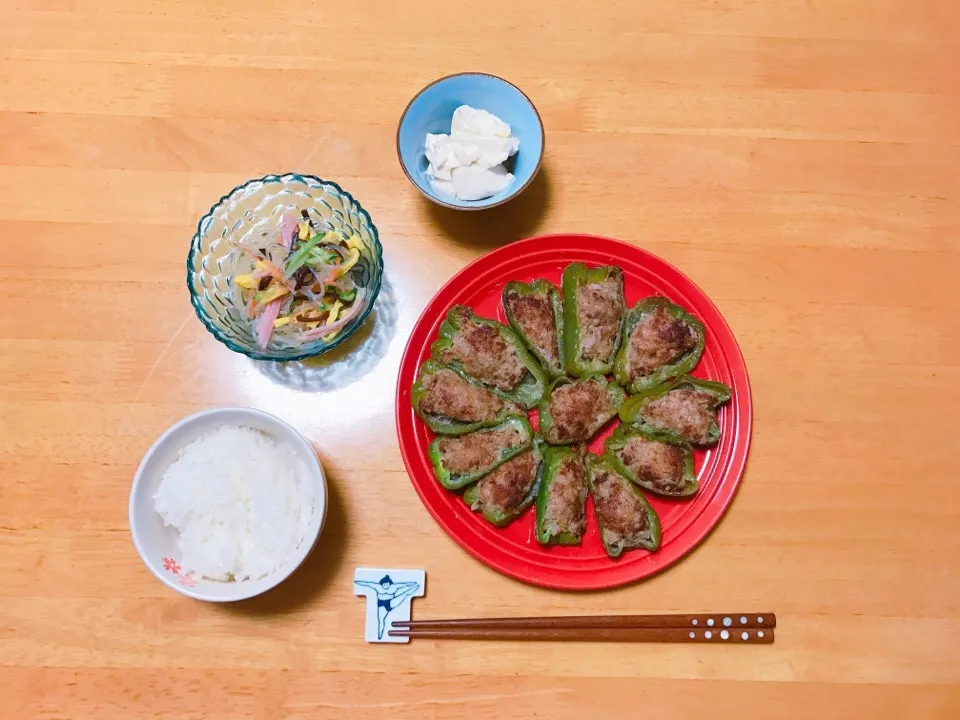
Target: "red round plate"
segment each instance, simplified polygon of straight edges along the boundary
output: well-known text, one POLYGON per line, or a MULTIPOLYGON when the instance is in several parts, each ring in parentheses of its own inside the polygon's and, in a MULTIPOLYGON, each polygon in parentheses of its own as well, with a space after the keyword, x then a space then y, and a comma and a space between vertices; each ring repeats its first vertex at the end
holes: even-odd
MULTIPOLYGON (((718 523, 734 495, 745 465, 751 434, 751 396, 745 364, 733 334, 715 306, 693 282, 668 263, 632 245, 605 238, 581 235, 551 235, 515 242, 479 258, 454 276, 432 299, 417 322, 404 353, 398 378, 396 421, 401 451, 411 480, 426 507, 440 525, 461 547, 490 567, 513 578, 539 586, 568 590, 600 589, 627 584, 661 571, 691 551, 718 523), (715 448, 695 453, 700 491, 688 500, 667 500, 647 494, 662 521, 662 545, 658 551, 631 550, 615 560, 608 557, 600 544, 590 499, 588 503, 588 528, 580 547, 542 547, 534 540, 534 509, 501 530, 491 525, 465 505, 459 495, 446 490, 435 480, 426 451, 433 435, 412 410, 409 391, 449 308, 456 303, 470 306, 479 315, 505 321, 500 301, 502 288, 508 280, 530 281, 542 277, 559 285, 563 268, 572 261, 595 265, 619 265, 623 270, 628 306, 649 295, 662 295, 690 310, 707 328, 706 349, 694 375, 724 382, 733 388, 732 400, 718 413, 722 439, 715 448)), ((595 453, 616 424, 616 420, 587 445, 595 453)))

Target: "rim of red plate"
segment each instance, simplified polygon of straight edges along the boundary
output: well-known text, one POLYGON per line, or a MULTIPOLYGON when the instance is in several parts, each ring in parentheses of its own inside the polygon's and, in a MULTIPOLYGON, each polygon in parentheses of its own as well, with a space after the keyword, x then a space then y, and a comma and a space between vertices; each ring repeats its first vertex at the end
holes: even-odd
MULTIPOLYGON (((721 520, 735 495, 747 462, 752 433, 752 395, 745 361, 734 334, 718 309, 702 289, 672 264, 638 246, 610 238, 586 234, 553 234, 524 239, 505 245, 477 258, 452 276, 435 294, 418 317, 404 350, 397 379, 395 418, 400 449, 408 475, 423 504, 440 527, 464 550, 487 566, 514 579, 537 586, 560 590, 602 590, 633 583, 666 570, 699 546, 721 520), (488 274, 507 264, 514 264, 533 257, 568 251, 573 255, 564 261, 609 264, 625 260, 659 272, 657 280, 674 288, 674 294, 689 303, 689 292, 695 296, 695 310, 719 348, 719 358, 726 367, 734 389, 732 427, 724 429, 724 436, 731 435, 732 447, 711 452, 708 468, 701 468, 700 475, 720 476, 706 505, 682 527, 679 535, 656 552, 631 557, 630 552, 601 569, 579 570, 549 567, 519 556, 508 547, 489 542, 457 516, 451 518, 445 508, 435 507, 431 496, 439 486, 427 464, 425 479, 423 463, 425 448, 420 448, 417 436, 417 419, 409 402, 409 392, 449 307, 474 286, 488 282, 488 274)), ((512 278, 504 274, 503 284, 512 278)))

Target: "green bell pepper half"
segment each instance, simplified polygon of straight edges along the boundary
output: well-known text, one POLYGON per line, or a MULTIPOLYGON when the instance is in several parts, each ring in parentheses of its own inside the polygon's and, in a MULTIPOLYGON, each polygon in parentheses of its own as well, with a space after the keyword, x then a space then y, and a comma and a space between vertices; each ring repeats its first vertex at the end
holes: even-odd
POLYGON ((643 409, 652 402, 665 396, 671 391, 677 389, 691 389, 703 392, 712 397, 709 407, 714 413, 714 420, 709 430, 709 442, 699 444, 706 446, 714 445, 719 441, 720 429, 716 419, 716 410, 731 399, 732 389, 724 383, 697 378, 684 375, 674 380, 644 389, 629 398, 622 406, 619 413, 621 420, 626 423, 630 423, 655 430, 659 433, 673 438, 677 440, 690 442, 689 438, 683 437, 676 429, 657 427, 644 420, 643 409))
POLYGON ((571 462, 578 463, 583 473, 584 481, 579 501, 579 510, 582 517, 585 512, 585 504, 588 491, 583 449, 558 446, 543 449, 544 467, 536 504, 536 514, 535 535, 538 542, 544 545, 577 545, 581 543, 586 519, 578 535, 567 531, 558 531, 547 527, 547 506, 552 486, 564 464, 571 462))
POLYGON ((611 371, 622 341, 622 332, 626 307, 623 291, 622 269, 615 266, 605 266, 589 268, 580 263, 572 263, 565 268, 562 279, 564 362, 567 373, 576 377, 595 374, 605 374, 611 371), (580 288, 597 283, 602 283, 613 276, 619 287, 620 318, 616 329, 613 348, 605 358, 584 359, 581 326, 579 319, 577 295, 580 288))
POLYGON ((620 425, 605 442, 604 449, 613 466, 624 476, 633 483, 656 494, 667 497, 688 497, 694 495, 699 488, 695 470, 692 446, 683 440, 647 427, 632 425, 620 425), (620 459, 619 454, 634 437, 641 437, 650 441, 675 446, 681 449, 684 458, 683 487, 679 490, 674 492, 661 489, 639 477, 620 459))
POLYGON ((682 307, 662 297, 649 297, 639 302, 627 312, 623 328, 623 338, 613 369, 614 375, 617 382, 634 394, 690 372, 696 367, 704 350, 706 333, 702 323, 682 307), (662 307, 673 317, 680 320, 694 331, 696 345, 693 349, 672 361, 661 366, 651 374, 637 378, 630 378, 628 359, 631 335, 640 321, 658 307, 662 307))
POLYGON ((458 490, 478 480, 518 454, 531 447, 534 439, 534 432, 527 418, 522 416, 510 417, 499 425, 454 438, 441 436, 435 438, 429 446, 428 455, 436 477, 443 487, 450 490, 458 490), (444 466, 442 448, 443 443, 457 442, 474 435, 504 431, 512 428, 521 434, 518 444, 502 448, 493 463, 477 470, 460 474, 453 474, 444 466))
POLYGON ((626 478, 607 455, 599 456, 588 454, 586 460, 589 488, 594 497, 594 506, 601 542, 607 554, 613 558, 617 558, 626 550, 637 548, 644 548, 650 551, 656 551, 661 545, 661 527, 659 517, 639 488, 626 478), (639 537, 612 542, 606 536, 603 520, 597 509, 596 494, 596 484, 601 475, 608 472, 613 474, 636 499, 647 516, 648 526, 645 533, 639 537))
MULTIPOLYGON (((495 328, 507 345, 515 351, 527 372, 523 378, 513 389, 507 390, 498 388, 482 379, 471 376, 474 380, 494 389, 500 394, 529 409, 537 405, 543 394, 547 381, 542 369, 517 335, 509 328, 495 321, 477 316, 466 306, 453 306, 440 327, 438 338, 431 346, 431 357, 443 363, 443 353, 452 347, 454 338, 462 329, 461 319, 466 318, 468 322, 495 328)), ((470 375, 459 360, 455 360, 445 363, 465 375, 470 375)))
MULTIPOLYGON (((477 482, 467 488, 463 495, 464 502, 474 511, 480 511, 485 520, 498 527, 504 527, 522 514, 537 498, 543 472, 544 465, 540 442, 535 441, 529 452, 534 453, 535 463, 535 479, 525 497, 516 507, 505 510, 501 508, 484 506, 481 502, 479 485, 489 480, 497 472, 503 470, 507 463, 501 466, 477 482)), ((521 455, 513 457, 509 462, 517 460, 521 455)))
POLYGON ((548 443, 552 445, 566 445, 587 440, 611 419, 615 416, 627 397, 622 388, 606 379, 604 375, 589 375, 576 380, 572 380, 565 377, 556 379, 548 388, 539 405, 539 426, 540 436, 548 443), (566 438, 560 436, 551 407, 554 391, 566 385, 592 383, 599 383, 611 399, 611 406, 609 412, 604 414, 599 422, 590 427, 586 437, 566 438))
POLYGON ((434 433, 445 435, 460 435, 499 424, 508 418, 522 413, 522 409, 510 400, 453 368, 444 365, 432 359, 426 361, 421 368, 418 378, 411 390, 411 405, 417 414, 434 433), (444 369, 452 371, 466 383, 483 391, 497 396, 504 403, 503 407, 496 416, 488 420, 470 422, 458 420, 445 416, 428 413, 421 410, 420 403, 425 391, 424 380, 430 375, 444 369))
POLYGON ((544 279, 537 279, 529 283, 511 281, 506 284, 502 292, 502 304, 504 312, 510 326, 541 364, 548 378, 552 380, 565 375, 563 359, 563 306, 560 292, 554 284, 544 279), (552 309, 556 331, 554 339, 556 358, 552 359, 547 357, 542 348, 532 341, 523 331, 507 300, 508 296, 514 293, 521 297, 539 297, 546 298, 552 309))

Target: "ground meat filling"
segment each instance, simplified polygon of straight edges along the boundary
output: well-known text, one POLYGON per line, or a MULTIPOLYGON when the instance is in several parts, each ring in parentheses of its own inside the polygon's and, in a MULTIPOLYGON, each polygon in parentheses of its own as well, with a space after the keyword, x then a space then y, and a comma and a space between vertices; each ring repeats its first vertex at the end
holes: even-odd
POLYGON ((613 404, 609 393, 599 381, 591 380, 556 386, 551 396, 549 410, 553 420, 553 425, 548 439, 558 442, 577 442, 587 440, 608 419, 612 416, 613 404))
POLYGON ((628 373, 631 380, 651 374, 660 367, 693 350, 696 345, 695 331, 680 320, 674 317, 664 307, 658 306, 651 312, 645 315, 632 331, 629 339, 628 356, 628 373))
POLYGON ((419 403, 419 408, 423 413, 445 417, 462 422, 488 422, 495 419, 505 406, 505 401, 488 389, 472 385, 450 369, 442 369, 425 377, 422 383, 423 391, 419 403))
POLYGON ((616 454, 626 467, 639 479, 659 491, 668 493, 681 491, 684 486, 685 457, 681 448, 673 445, 652 441, 642 437, 634 437, 616 454))
POLYGON ((567 457, 562 462, 553 480, 547 490, 544 523, 544 529, 550 537, 564 532, 579 538, 585 530, 585 501, 587 490, 586 472, 582 460, 567 457))
POLYGON ((444 363, 449 364, 455 361, 460 363, 464 372, 481 381, 504 391, 511 391, 523 380, 527 372, 515 348, 503 338, 497 327, 472 321, 470 309, 459 306, 456 310, 459 320, 459 330, 452 339, 451 347, 442 353, 440 359, 444 363))
POLYGON ((478 482, 478 506, 473 509, 482 508, 507 513, 514 511, 527 499, 536 480, 537 462, 533 452, 529 450, 508 461, 478 482))
POLYGON ((579 287, 576 294, 577 318, 580 330, 580 355, 585 361, 611 361, 620 329, 619 325, 624 307, 621 287, 618 276, 612 275, 600 283, 592 283, 579 287))
POLYGON ((716 419, 716 414, 712 407, 713 397, 709 394, 699 390, 686 388, 678 388, 649 403, 642 409, 641 416, 646 423, 656 428, 673 430, 689 442, 702 445, 711 443, 710 431, 716 419))
POLYGON ((509 292, 505 298, 506 307, 521 331, 529 341, 546 359, 555 364, 559 363, 558 335, 553 307, 549 295, 538 294, 534 295, 521 295, 515 292, 509 292))
POLYGON ((438 447, 443 466, 451 475, 461 475, 478 471, 491 466, 497 462, 505 451, 521 445, 526 439, 520 431, 513 427, 504 429, 477 431, 461 437, 444 439, 439 442, 438 447))
POLYGON ((593 493, 595 509, 601 529, 602 541, 608 546, 633 547, 638 545, 647 538, 651 526, 645 507, 634 493, 628 481, 606 470, 593 479, 593 493))

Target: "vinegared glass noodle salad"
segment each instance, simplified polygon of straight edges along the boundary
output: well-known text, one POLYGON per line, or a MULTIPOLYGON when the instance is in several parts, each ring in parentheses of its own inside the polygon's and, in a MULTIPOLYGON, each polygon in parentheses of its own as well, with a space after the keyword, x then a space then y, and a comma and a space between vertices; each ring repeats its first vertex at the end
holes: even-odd
POLYGON ((238 305, 244 308, 259 346, 265 349, 271 342, 286 346, 295 346, 322 338, 330 342, 361 310, 371 273, 368 259, 363 252, 363 243, 359 236, 344 237, 340 232, 316 227, 305 210, 301 220, 291 214, 284 217, 279 228, 265 231, 255 238, 247 238, 236 247, 249 260, 240 264, 241 272, 233 277, 234 290, 239 294, 238 305))

